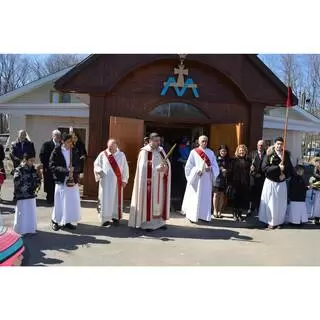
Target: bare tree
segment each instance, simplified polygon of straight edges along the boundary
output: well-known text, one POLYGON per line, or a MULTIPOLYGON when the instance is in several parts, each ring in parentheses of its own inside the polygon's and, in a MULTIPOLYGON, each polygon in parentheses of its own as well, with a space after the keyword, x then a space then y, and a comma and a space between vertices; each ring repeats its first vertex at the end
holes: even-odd
POLYGON ((6 93, 24 85, 30 81, 33 80, 30 76, 29 67, 29 62, 27 57, 23 55, 15 54, 0 54, 0 95, 6 93))
POLYGON ((45 71, 49 74, 57 72, 74 65, 80 62, 82 59, 80 55, 72 54, 53 54, 49 56, 48 57, 44 63, 45 71))
POLYGON ((304 77, 298 60, 297 55, 291 54, 282 54, 280 57, 280 70, 281 77, 284 83, 288 86, 290 85, 295 93, 299 93, 304 85, 304 77))
POLYGON ((83 59, 83 55, 73 54, 52 54, 45 57, 43 56, 35 56, 31 58, 30 65, 30 69, 33 75, 37 80, 43 77, 62 70, 78 63, 83 59))

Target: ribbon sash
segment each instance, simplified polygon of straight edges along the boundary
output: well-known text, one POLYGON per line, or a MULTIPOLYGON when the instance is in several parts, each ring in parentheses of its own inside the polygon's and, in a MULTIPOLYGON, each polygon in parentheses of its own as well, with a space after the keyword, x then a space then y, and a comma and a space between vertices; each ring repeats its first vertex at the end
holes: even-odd
MULTIPOLYGON (((168 219, 167 209, 168 185, 167 187, 168 181, 168 175, 163 175, 163 186, 164 186, 163 190, 164 194, 162 207, 162 211, 161 216, 155 216, 151 214, 152 210, 152 159, 153 153, 150 151, 148 151, 147 162, 147 188, 146 211, 147 209, 146 219, 147 221, 151 221, 151 217, 155 219, 160 218, 160 217, 164 220, 168 219)), ((161 182, 159 178, 158 190, 157 195, 159 200, 160 196, 159 191, 160 193, 160 186, 161 182)), ((161 151, 160 152, 161 158, 165 160, 165 154, 161 151)))
POLYGON ((204 151, 200 148, 196 148, 195 150, 197 153, 206 164, 209 168, 211 166, 211 162, 210 160, 204 151))
MULTIPOLYGON (((163 201, 162 214, 162 218, 163 220, 167 220, 168 216, 167 211, 167 201, 168 193, 167 195, 168 187, 168 176, 169 175, 165 174, 163 176, 163 190, 164 194, 163 201)), ((160 154, 163 160, 165 160, 165 156, 162 150, 161 149, 160 154)), ((160 188, 159 189, 160 191, 160 188)))
POLYGON ((146 219, 147 221, 151 221, 151 212, 152 188, 152 157, 153 155, 151 151, 147 151, 147 191, 146 208, 147 212, 146 215, 146 219))
POLYGON ((109 156, 105 150, 105 155, 108 160, 110 165, 114 172, 117 178, 118 197, 118 219, 120 220, 122 217, 122 176, 121 171, 113 155, 111 153, 109 156))

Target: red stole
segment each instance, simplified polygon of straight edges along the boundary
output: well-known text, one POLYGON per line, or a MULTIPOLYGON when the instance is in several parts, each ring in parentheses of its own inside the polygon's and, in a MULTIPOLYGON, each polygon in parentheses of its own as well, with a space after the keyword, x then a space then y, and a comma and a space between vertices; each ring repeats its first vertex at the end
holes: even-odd
POLYGON ((210 160, 204 151, 200 148, 196 148, 195 150, 200 157, 202 158, 208 167, 212 166, 211 165, 211 161, 210 160))
MULTIPOLYGON (((146 213, 146 219, 147 221, 151 221, 152 201, 152 160, 153 152, 151 151, 147 151, 147 191, 146 208, 147 212, 146 213)), ((167 220, 167 204, 166 206, 167 200, 167 191, 168 175, 163 175, 164 190, 163 205, 162 215, 161 216, 163 220, 167 220)), ((165 160, 165 154, 161 151, 160 150, 160 154, 163 160, 164 158, 165 160)), ((160 181, 159 179, 158 190, 158 196, 159 198, 160 186, 160 181)), ((156 217, 152 217, 155 218, 159 218, 157 215, 156 217)))
POLYGON ((122 176, 121 171, 113 155, 112 154, 108 155, 109 154, 105 151, 104 150, 105 155, 109 162, 117 178, 118 196, 118 219, 120 220, 122 217, 122 207, 121 203, 122 197, 122 176))

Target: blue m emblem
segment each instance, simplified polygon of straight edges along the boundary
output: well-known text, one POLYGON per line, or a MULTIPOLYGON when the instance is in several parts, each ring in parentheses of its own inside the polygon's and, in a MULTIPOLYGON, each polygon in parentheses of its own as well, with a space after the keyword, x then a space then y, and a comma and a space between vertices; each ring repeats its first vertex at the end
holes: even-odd
POLYGON ((174 69, 174 74, 177 74, 178 76, 177 80, 172 76, 169 77, 167 81, 165 83, 160 95, 162 96, 166 95, 167 92, 170 87, 174 88, 175 91, 178 97, 182 97, 185 93, 187 89, 192 89, 193 95, 198 99, 199 95, 197 87, 197 83, 196 85, 191 78, 187 78, 186 82, 184 79, 184 75, 188 75, 188 69, 184 69, 184 65, 182 63, 178 66, 179 67, 174 69))

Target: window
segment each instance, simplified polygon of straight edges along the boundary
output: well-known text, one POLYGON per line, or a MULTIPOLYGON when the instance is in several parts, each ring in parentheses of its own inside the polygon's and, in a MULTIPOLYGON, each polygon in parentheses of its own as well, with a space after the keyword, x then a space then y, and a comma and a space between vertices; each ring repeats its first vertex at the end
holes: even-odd
POLYGON ((50 102, 53 103, 71 103, 71 97, 70 93, 62 93, 57 91, 53 91, 53 89, 50 93, 50 102))
POLYGON ((172 102, 174 103, 170 103, 162 104, 158 106, 149 113, 150 116, 159 117, 166 117, 194 119, 194 118, 199 119, 206 119, 206 116, 200 111, 195 107, 189 104, 180 102, 172 102))
POLYGON ((51 102, 54 103, 59 103, 60 101, 60 93, 58 92, 51 92, 51 102))
POLYGON ((61 102, 64 103, 70 103, 71 101, 71 95, 68 93, 61 93, 61 102))

